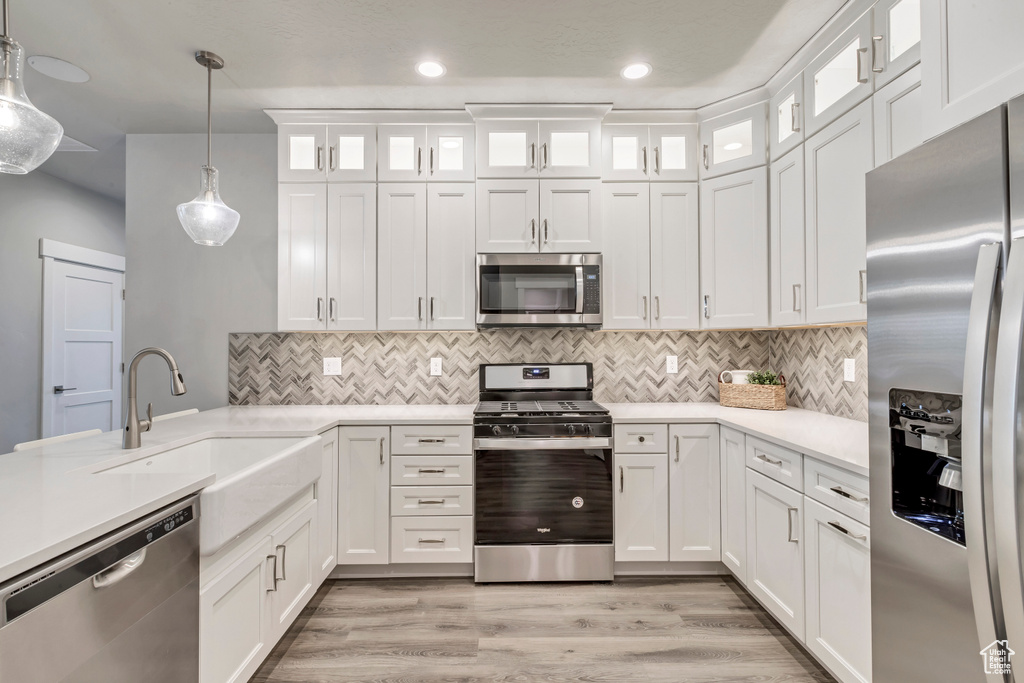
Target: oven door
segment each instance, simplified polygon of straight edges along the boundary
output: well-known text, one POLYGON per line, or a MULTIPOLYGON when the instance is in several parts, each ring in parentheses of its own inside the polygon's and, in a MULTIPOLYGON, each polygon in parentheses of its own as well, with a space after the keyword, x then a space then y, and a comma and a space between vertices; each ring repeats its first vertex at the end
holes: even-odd
POLYGON ((584 263, 592 259, 593 255, 539 254, 488 255, 478 255, 478 271, 477 275, 478 301, 477 325, 483 327, 520 326, 597 326, 601 322, 599 314, 595 315, 585 307, 585 280, 584 263))
POLYGON ((589 448, 575 442, 610 442, 608 439, 566 439, 493 439, 499 447, 489 448, 486 439, 478 439, 475 454, 475 543, 481 545, 612 543, 613 535, 612 498, 612 452, 609 446, 589 448), (509 441, 523 442, 512 446, 509 441))

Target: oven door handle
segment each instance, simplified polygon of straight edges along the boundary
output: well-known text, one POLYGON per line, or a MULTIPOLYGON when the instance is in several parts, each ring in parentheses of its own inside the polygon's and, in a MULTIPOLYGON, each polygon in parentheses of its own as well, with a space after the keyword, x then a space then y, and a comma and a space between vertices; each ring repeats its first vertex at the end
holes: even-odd
POLYGON ((575 266, 576 282, 576 305, 575 312, 581 315, 584 311, 584 284, 583 265, 575 266))
POLYGON ((570 450, 593 449, 610 449, 612 445, 612 438, 585 437, 549 438, 550 439, 526 437, 522 438, 482 438, 474 440, 474 450, 499 450, 518 451, 541 450, 570 450))

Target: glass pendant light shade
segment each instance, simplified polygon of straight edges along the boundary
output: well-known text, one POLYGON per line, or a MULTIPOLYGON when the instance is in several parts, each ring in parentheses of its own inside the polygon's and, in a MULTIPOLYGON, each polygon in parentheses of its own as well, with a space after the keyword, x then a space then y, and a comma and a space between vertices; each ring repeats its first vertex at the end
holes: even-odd
POLYGON ((234 234, 240 219, 240 214, 226 205, 219 196, 217 169, 209 166, 203 166, 201 172, 201 187, 199 195, 191 201, 177 206, 177 215, 184 229, 196 244, 207 246, 222 246, 234 234))
POLYGON ((19 43, 0 35, 0 172, 14 174, 27 174, 49 158, 59 145, 63 135, 63 128, 56 120, 35 107, 28 98, 23 85, 24 53, 19 43))

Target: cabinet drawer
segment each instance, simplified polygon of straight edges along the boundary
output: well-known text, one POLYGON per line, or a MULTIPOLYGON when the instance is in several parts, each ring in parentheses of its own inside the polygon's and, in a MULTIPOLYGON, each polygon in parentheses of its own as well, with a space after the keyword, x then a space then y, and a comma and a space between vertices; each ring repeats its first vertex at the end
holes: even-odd
POLYGON ((473 515, 473 486, 453 486, 449 487, 427 486, 399 486, 391 488, 391 513, 392 517, 409 516, 428 516, 473 515))
POLYGON ((746 441, 747 466, 754 470, 763 474, 798 491, 802 491, 803 482, 802 459, 802 454, 748 435, 746 441))
POLYGON ((804 459, 804 469, 805 495, 866 525, 870 525, 869 504, 869 479, 835 466, 809 458, 804 459))
POLYGON ((666 424, 627 424, 614 426, 614 448, 617 453, 668 453, 668 428, 666 424))
POLYGON ((391 486, 468 485, 473 484, 473 456, 411 456, 407 455, 397 456, 392 455, 391 460, 391 486))
POLYGON ((392 427, 392 454, 416 454, 420 455, 435 454, 472 455, 472 425, 412 425, 392 427))
POLYGON ((473 538, 472 539, 473 518, 468 516, 439 516, 435 517, 396 517, 392 519, 391 540, 391 563, 461 563, 472 562, 473 538))

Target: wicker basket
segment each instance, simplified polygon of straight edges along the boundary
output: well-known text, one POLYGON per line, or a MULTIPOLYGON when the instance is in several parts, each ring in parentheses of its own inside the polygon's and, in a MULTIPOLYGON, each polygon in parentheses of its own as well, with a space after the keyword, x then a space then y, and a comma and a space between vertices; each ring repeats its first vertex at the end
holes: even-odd
POLYGON ((722 383, 721 372, 718 379, 720 398, 720 405, 727 407, 735 407, 777 411, 786 409, 785 379, 783 375, 779 374, 780 385, 763 385, 722 383))

